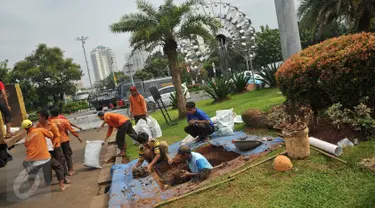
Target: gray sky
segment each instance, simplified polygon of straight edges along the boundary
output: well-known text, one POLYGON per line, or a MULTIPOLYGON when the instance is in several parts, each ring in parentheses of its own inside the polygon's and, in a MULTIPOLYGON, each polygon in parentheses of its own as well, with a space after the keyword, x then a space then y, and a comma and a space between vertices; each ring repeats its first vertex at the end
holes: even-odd
MULTIPOLYGON (((80 64, 85 75, 83 79, 85 86, 89 85, 83 53, 80 43, 74 39, 79 36, 89 36, 86 46, 87 54, 98 45, 110 47, 114 51, 119 70, 121 69, 125 61, 124 54, 131 51, 129 47, 128 40, 129 34, 114 34, 109 31, 109 25, 113 22, 118 21, 122 15, 136 11, 135 0, 66 0, 62 1, 56 0, 0 0, 0 60, 8 59, 11 67, 17 62, 23 59, 32 52, 39 43, 44 43, 50 46, 56 46, 62 48, 65 52, 65 56, 73 58, 76 63, 80 64)), ((277 28, 277 21, 274 4, 274 0, 233 0, 232 4, 237 6, 248 15, 256 27, 267 24, 272 28, 277 28)), ((151 0, 156 5, 161 4, 164 0, 151 0)), ((92 70, 91 58, 88 55, 89 67, 92 70)), ((183 0, 174 0, 177 2, 183 2, 183 0)), ((92 78, 95 75, 91 71, 92 78)))

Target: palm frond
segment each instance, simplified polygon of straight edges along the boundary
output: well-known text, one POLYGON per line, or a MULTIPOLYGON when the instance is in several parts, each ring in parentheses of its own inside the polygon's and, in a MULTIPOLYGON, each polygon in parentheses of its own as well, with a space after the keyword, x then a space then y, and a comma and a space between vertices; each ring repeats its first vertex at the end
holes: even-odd
POLYGON ((139 10, 148 16, 156 21, 160 18, 157 8, 154 7, 150 2, 143 0, 137 0, 136 2, 138 10, 139 10))
POLYGON ((281 63, 274 63, 269 65, 268 65, 264 68, 263 68, 258 72, 256 73, 262 78, 260 79, 256 79, 263 82, 271 87, 276 87, 277 85, 277 81, 275 75, 277 71, 281 65, 281 63))
POLYGON ((133 13, 131 14, 125 15, 120 19, 121 20, 110 25, 110 30, 113 32, 118 33, 129 32, 133 32, 142 29, 155 26, 154 25, 159 23, 148 16, 145 15, 140 13, 133 13))

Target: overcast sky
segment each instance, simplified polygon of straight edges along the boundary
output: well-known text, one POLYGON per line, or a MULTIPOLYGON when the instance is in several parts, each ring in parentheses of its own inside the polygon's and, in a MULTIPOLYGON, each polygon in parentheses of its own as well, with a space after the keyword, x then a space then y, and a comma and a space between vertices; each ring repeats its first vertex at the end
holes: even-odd
MULTIPOLYGON (((8 59, 11 67, 17 62, 23 59, 32 52, 39 43, 44 43, 50 46, 56 46, 62 48, 65 52, 65 56, 73 58, 76 63, 80 64, 85 75, 83 79, 85 86, 89 85, 83 53, 80 42, 76 42, 75 38, 79 36, 89 36, 86 46, 87 54, 98 45, 110 47, 114 51, 119 70, 121 69, 125 61, 124 54, 130 52, 128 41, 129 34, 114 34, 109 31, 109 25, 114 22, 119 20, 122 15, 136 11, 135 0, 66 0, 62 1, 58 0, 0 0, 0 61, 8 59)), ((256 27, 267 24, 272 28, 277 28, 277 21, 274 4, 274 0, 233 0, 232 4, 237 6, 248 15, 256 27)), ((161 4, 164 0, 151 0, 156 5, 161 4)), ((88 55, 89 67, 92 70, 91 58, 88 55)), ((183 2, 183 0, 174 0, 177 2, 183 2)), ((91 72, 92 77, 95 75, 91 72)))

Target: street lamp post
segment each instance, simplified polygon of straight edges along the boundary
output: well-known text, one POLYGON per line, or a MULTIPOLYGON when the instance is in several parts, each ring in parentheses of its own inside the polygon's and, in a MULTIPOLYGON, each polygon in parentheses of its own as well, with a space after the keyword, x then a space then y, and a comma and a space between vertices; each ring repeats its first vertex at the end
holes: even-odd
POLYGON ((86 40, 88 39, 87 35, 86 37, 82 36, 83 37, 77 37, 76 39, 77 41, 81 41, 84 54, 86 66, 88 74, 90 84, 90 88, 92 88, 92 84, 91 77, 88 65, 87 57, 85 47, 86 40))
POLYGON ((128 67, 129 73, 131 80, 133 86, 135 86, 134 80, 133 77, 131 70, 131 67, 134 65, 130 63, 128 63, 124 66, 128 67))

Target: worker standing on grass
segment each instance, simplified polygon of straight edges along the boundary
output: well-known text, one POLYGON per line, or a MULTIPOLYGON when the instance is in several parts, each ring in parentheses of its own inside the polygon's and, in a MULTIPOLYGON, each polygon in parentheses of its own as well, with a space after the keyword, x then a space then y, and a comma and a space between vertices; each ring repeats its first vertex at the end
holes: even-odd
POLYGON ((97 131, 99 132, 104 126, 106 123, 109 126, 108 131, 104 140, 105 143, 108 140, 112 133, 114 128, 118 129, 116 136, 116 141, 117 145, 120 150, 120 156, 125 156, 126 154, 126 142, 125 138, 126 134, 130 136, 131 138, 135 140, 137 134, 134 129, 133 130, 132 124, 129 118, 121 114, 111 113, 106 113, 100 112, 99 111, 98 116, 103 122, 101 126, 97 131))
POLYGON ((35 128, 30 120, 24 120, 21 124, 22 128, 23 128, 27 131, 27 135, 25 141, 26 153, 26 157, 23 163, 24 167, 28 173, 29 177, 28 178, 30 186, 33 194, 37 188, 34 184, 38 172, 42 167, 44 175, 46 182, 51 182, 51 167, 55 172, 58 179, 61 191, 63 191, 70 186, 64 184, 64 175, 63 170, 59 162, 53 158, 52 159, 48 150, 47 145, 45 137, 49 138, 53 138, 53 133, 43 128, 35 128))
POLYGON ((130 112, 133 117, 134 117, 135 121, 136 125, 140 119, 144 119, 146 121, 147 112, 147 107, 146 102, 143 96, 138 92, 136 87, 134 86, 133 85, 130 89, 130 91, 131 95, 129 96, 130 108, 130 112))
MULTIPOLYGON (((53 151, 50 151, 51 156, 59 162, 62 167, 64 171, 64 176, 68 176, 68 170, 66 166, 66 162, 64 154, 61 149, 60 136, 59 130, 56 124, 50 121, 49 120, 49 112, 46 110, 40 110, 38 113, 39 117, 39 121, 36 126, 38 128, 44 128, 52 132, 53 134, 53 138, 51 138, 51 139, 53 146, 53 151)), ((65 177, 64 178, 64 183, 69 184, 72 182, 65 177)))
POLYGON ((53 109, 49 112, 51 113, 51 117, 50 121, 51 121, 56 124, 59 129, 61 146, 68 168, 68 175, 71 176, 75 173, 73 169, 72 155, 73 153, 70 144, 70 140, 67 134, 66 135, 66 131, 70 131, 68 132, 72 133, 82 144, 82 140, 77 132, 73 129, 68 120, 58 118, 59 112, 57 109, 53 109))
POLYGON ((178 155, 181 159, 181 161, 186 161, 191 172, 185 171, 187 170, 182 170, 182 178, 191 178, 196 181, 206 180, 211 172, 212 166, 204 156, 199 153, 195 152, 192 152, 189 146, 184 145, 180 146, 180 147, 178 151, 178 155))
POLYGON ((6 93, 5 86, 1 80, 0 81, 0 88, 2 99, 2 101, 0 101, 0 110, 4 117, 4 121, 6 125, 6 134, 5 138, 8 138, 12 136, 13 134, 11 131, 11 125, 10 127, 11 121, 11 108, 9 104, 8 98, 6 93))
POLYGON ((188 126, 184 129, 186 133, 190 134, 193 137, 197 139, 197 141, 208 140, 208 136, 212 134, 214 131, 214 125, 210 118, 205 112, 200 109, 196 108, 196 106, 194 102, 188 102, 186 105, 188 126))
POLYGON ((160 141, 160 143, 157 139, 149 138, 149 134, 141 132, 143 133, 138 134, 136 139, 141 145, 139 149, 139 158, 137 163, 134 168, 135 169, 141 166, 145 160, 149 163, 147 166, 147 172, 151 172, 154 165, 162 161, 166 161, 170 162, 173 161, 169 159, 168 152, 168 146, 167 142, 163 141, 160 141))

